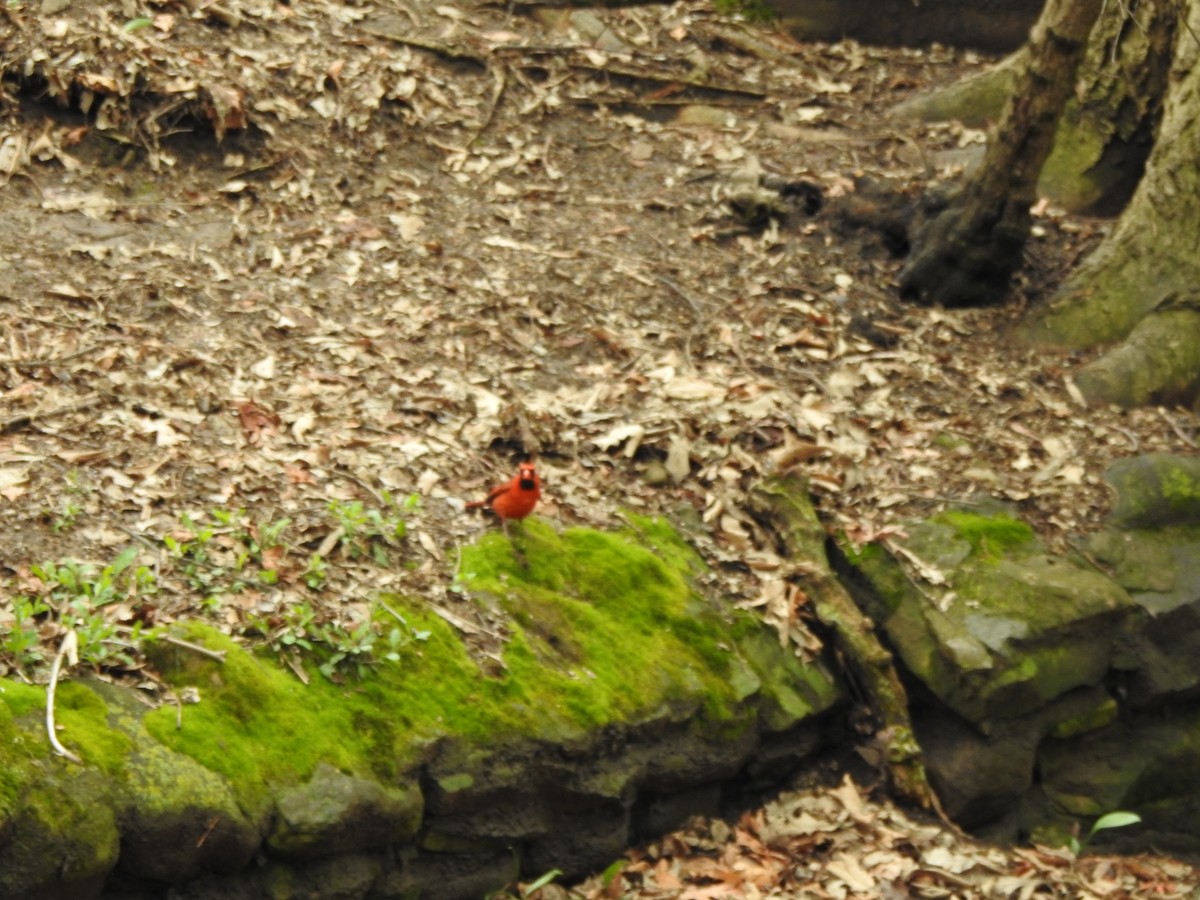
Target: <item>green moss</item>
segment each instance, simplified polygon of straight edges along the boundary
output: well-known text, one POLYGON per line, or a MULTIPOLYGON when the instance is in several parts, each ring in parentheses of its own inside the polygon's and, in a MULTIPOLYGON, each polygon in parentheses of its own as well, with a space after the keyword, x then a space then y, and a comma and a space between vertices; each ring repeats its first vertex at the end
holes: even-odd
POLYGON ((1077 687, 1098 682, 1112 658, 1113 632, 1134 609, 1126 591, 1093 569, 1041 553, 1039 543, 1028 525, 1010 517, 953 511, 908 526, 903 563, 880 548, 867 548, 849 557, 868 589, 860 591, 863 610, 881 624, 906 667, 939 697, 965 717, 975 720, 993 715, 1011 717, 1040 708, 1077 687), (927 590, 911 580, 904 568, 915 559, 943 580, 927 590))
MULTIPOLYGON (((454 745, 465 760, 486 757, 505 742, 574 740, 604 726, 634 724, 658 717, 692 724, 707 740, 742 735, 757 722, 781 731, 837 700, 829 673, 783 655, 757 617, 711 604, 695 591, 691 579, 705 567, 664 521, 629 517, 630 527, 619 535, 575 528, 560 534, 536 520, 514 530, 515 546, 497 532, 464 549, 455 589, 465 600, 503 611, 510 628, 499 661, 482 668, 469 655, 458 633, 423 601, 396 596, 387 602, 422 639, 403 646, 400 661, 377 666, 363 679, 337 685, 312 671, 307 684, 273 658, 259 657, 208 625, 196 621, 180 627, 182 637, 226 654, 223 663, 167 643, 149 645, 147 655, 171 684, 196 688, 200 702, 143 712, 123 693, 102 684, 68 681, 59 686, 57 712, 63 742, 85 759, 85 768, 71 770, 136 794, 148 808, 169 807, 180 798, 219 809, 235 801, 252 820, 265 812, 279 788, 308 780, 321 762, 362 777, 395 784, 422 763, 433 746, 454 745)), ((0 821, 20 808, 27 784, 44 778, 49 747, 40 727, 45 688, 6 682, 0 688, 0 821)))
MULTIPOLYGON (((39 693, 39 689, 22 684, 5 682, 0 687, 0 824, 14 810, 22 789, 30 778, 30 766, 35 757, 35 740, 29 732, 17 720, 31 711, 30 701, 33 695, 39 693)), ((39 756, 46 751, 39 746, 36 751, 39 756)), ((44 690, 40 692, 44 705, 44 690)))
POLYGON ((129 734, 110 727, 108 707, 100 697, 85 684, 69 681, 59 685, 56 694, 56 721, 61 727, 60 740, 75 751, 88 765, 97 767, 108 775, 117 775, 122 771, 133 744, 129 734))
MULTIPOLYGON (((43 769, 45 760, 55 758, 44 730, 46 688, 5 681, 0 687, 0 805, 11 809, 24 787, 43 769)), ((88 767, 94 767, 109 776, 120 774, 133 744, 128 734, 110 727, 108 706, 85 683, 65 681, 57 685, 55 715, 60 741, 83 759, 88 767)))
POLYGON ((1052 737, 1062 740, 1096 731, 1115 722, 1119 714, 1119 708, 1115 700, 1105 695, 1092 707, 1055 723, 1050 733, 1052 737))
POLYGON ((401 598, 390 601, 416 631, 429 632, 426 640, 408 644, 399 663, 380 666, 361 681, 339 686, 315 675, 306 686, 291 672, 251 654, 204 625, 190 624, 186 637, 228 654, 223 665, 165 647, 155 659, 174 682, 196 686, 202 702, 184 707, 182 728, 176 729, 176 709, 165 707, 146 716, 145 726, 159 741, 228 777, 245 803, 263 803, 272 785, 306 780, 321 760, 347 772, 392 780, 419 762, 424 749, 445 736, 485 749, 522 738, 565 740, 606 725, 636 722, 661 714, 741 731, 754 724, 756 705, 738 706, 766 681, 786 677, 798 683, 789 693, 774 689, 763 701, 776 719, 799 716, 832 703, 832 683, 825 672, 811 672, 811 685, 795 672, 750 674, 735 646, 740 637, 764 632, 762 625, 744 614, 722 613, 695 593, 689 579, 703 564, 663 521, 630 517, 632 527, 620 535, 576 528, 559 534, 544 523, 529 519, 513 530, 513 542, 496 532, 463 549, 456 590, 473 602, 502 609, 511 627, 498 671, 483 671, 469 656, 458 635, 421 601, 401 598))
POLYGON ((902 569, 896 565, 883 545, 878 543, 868 543, 857 546, 843 534, 838 539, 838 548, 845 557, 848 564, 861 572, 872 585, 873 589, 857 599, 868 615, 881 621, 899 609, 910 586, 902 569))
POLYGON ((105 705, 84 683, 62 682, 56 692, 56 719, 61 728, 59 738, 86 761, 79 767, 55 756, 44 731, 45 687, 0 681, 0 828, 9 840, 0 841, 0 896, 28 896, 30 887, 46 877, 47 859, 56 860, 53 881, 67 897, 72 885, 100 877, 113 865, 120 846, 113 801, 115 780, 131 743, 125 735, 115 733, 108 725, 105 705))
POLYGON ((626 512, 625 517, 630 527, 621 533, 634 543, 652 550, 669 567, 678 571, 699 575, 708 571, 708 567, 696 552, 670 524, 666 519, 645 517, 626 512))
POLYGON ((1052 152, 1044 165, 1038 181, 1039 194, 1050 197, 1059 205, 1075 211, 1089 208, 1101 199, 1107 186, 1103 173, 1097 169, 1110 136, 1108 128, 1100 129, 1079 117, 1077 110, 1075 115, 1064 115, 1060 120, 1052 152))
POLYGON ((224 664, 190 661, 172 674, 175 681, 198 688, 201 702, 183 707, 180 727, 176 726, 177 709, 165 706, 148 714, 143 721, 148 732, 169 748, 192 757, 203 765, 228 777, 243 802, 255 808, 266 802, 272 784, 297 782, 309 776, 321 760, 344 770, 387 778, 393 776, 396 759, 387 740, 404 721, 403 708, 394 710, 395 723, 389 722, 383 708, 372 705, 372 691, 343 689, 316 675, 306 686, 295 675, 273 664, 259 659, 207 626, 192 622, 185 631, 189 639, 227 653, 224 664))
POLYGON ((997 558, 1019 549, 1033 545, 1035 541, 1035 533, 1027 523, 1004 515, 986 516, 960 511, 948 510, 934 517, 934 521, 942 522, 953 527, 959 536, 969 542, 974 554, 988 558, 997 558))
POLYGON ((504 655, 511 679, 524 685, 529 702, 563 713, 575 725, 592 727, 643 715, 663 703, 692 702, 702 694, 707 715, 718 720, 726 718, 733 699, 726 677, 732 659, 728 648, 718 646, 723 628, 690 588, 686 575, 701 567, 695 556, 662 521, 632 518, 633 528, 621 535, 573 528, 560 535, 541 522, 526 521, 516 542, 528 565, 519 565, 502 535, 493 534, 463 552, 462 579, 472 593, 496 598, 512 620, 523 627, 504 655))
POLYGON ((1164 499, 1173 504, 1190 504, 1200 498, 1200 483, 1182 468, 1164 468, 1161 484, 1161 493, 1164 499))
POLYGON ((114 864, 120 848, 119 834, 108 785, 103 777, 90 771, 68 782, 50 778, 24 796, 10 835, 11 841, 0 847, 0 896, 76 896, 72 888, 101 878, 114 864), (55 860, 52 876, 48 877, 47 859, 55 860))
POLYGON ((732 672, 731 683, 735 688, 741 685, 745 696, 758 691, 764 700, 761 714, 768 728, 778 732, 784 731, 808 717, 831 707, 839 697, 837 684, 821 666, 803 663, 792 654, 778 652, 778 637, 747 616, 735 620, 730 631, 744 661, 744 670, 732 672))
POLYGON ((0 706, 6 709, 12 717, 17 718, 44 710, 46 699, 45 688, 12 681, 4 681, 0 686, 0 706))
POLYGON ((854 544, 843 533, 839 538, 838 547, 851 565, 856 566, 871 562, 879 562, 888 558, 886 550, 879 543, 866 543, 859 545, 854 544))

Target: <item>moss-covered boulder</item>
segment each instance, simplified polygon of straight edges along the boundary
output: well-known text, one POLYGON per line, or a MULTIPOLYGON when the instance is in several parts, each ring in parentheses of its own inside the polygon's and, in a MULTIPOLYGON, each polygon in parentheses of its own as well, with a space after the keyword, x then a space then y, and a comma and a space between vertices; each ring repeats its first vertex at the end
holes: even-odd
POLYGON ((1175 521, 1191 489, 1178 460, 1145 460, 1120 467, 1115 481, 1123 490, 1107 528, 1072 543, 1076 549, 1067 557, 1048 555, 1025 524, 1006 515, 951 512, 911 525, 906 539, 848 552, 862 605, 876 620, 914 684, 913 721, 929 773, 947 812, 960 823, 1001 841, 1030 836, 1060 844, 1082 823, 1118 809, 1137 811, 1145 824, 1110 836, 1133 850, 1154 844, 1197 853, 1200 837, 1193 813, 1200 803, 1195 775, 1200 767, 1200 524, 1145 527, 1147 521, 1175 521), (1148 498, 1168 494, 1177 500, 1170 516, 1143 513, 1163 506, 1148 498))
POLYGON ((879 545, 850 553, 869 590, 859 593, 870 614, 878 622, 906 666, 934 696, 963 718, 981 724, 994 719, 1010 719, 1036 711, 1070 690, 1096 683, 1110 665, 1123 623, 1136 608, 1123 588, 1093 568, 1044 553, 1029 526, 1006 515, 987 516, 951 511, 907 528, 907 538, 893 542, 891 552, 879 545))
POLYGON ((268 850, 284 858, 316 859, 359 851, 370 851, 411 841, 419 830, 423 813, 423 797, 417 785, 384 786, 376 781, 346 775, 327 763, 321 762, 308 782, 280 793, 276 803, 276 816, 266 842, 268 850))
POLYGON ((448 585, 458 604, 507 630, 474 655, 430 601, 393 596, 382 614, 410 637, 396 659, 341 685, 311 671, 305 680, 273 659, 254 655, 201 623, 182 628, 187 639, 225 653, 222 662, 164 642, 150 653, 166 679, 193 702, 147 710, 121 688, 76 680, 59 686, 60 739, 84 760, 80 766, 53 756, 40 726, 45 690, 6 682, 0 703, 0 896, 88 898, 107 881, 114 897, 170 888, 186 897, 478 896, 514 877, 555 867, 577 872, 610 862, 648 822, 661 827, 699 801, 713 801, 728 778, 784 773, 827 738, 828 712, 843 695, 821 662, 803 663, 750 615, 696 590, 704 568, 686 545, 662 522, 638 519, 621 535, 576 528, 559 533, 537 520, 464 549, 456 579, 448 585))
POLYGON ((1179 524, 1200 523, 1200 458, 1167 453, 1152 453, 1123 459, 1111 464, 1104 478, 1118 495, 1111 517, 1116 526, 1129 528, 1143 528, 1179 524))
POLYGON ((950 511, 907 527, 905 538, 846 552, 855 569, 856 595, 914 681, 912 717, 930 777, 947 812, 961 823, 1010 837, 1018 826, 1020 804, 1034 785, 1038 748, 1047 735, 1100 728, 1116 716, 1116 705, 1102 685, 1125 644, 1137 607, 1122 587, 1089 565, 1047 554, 1028 525, 1006 514, 950 511))
POLYGON ((1150 715, 1129 715, 1105 728, 1068 740, 1047 740, 1038 753, 1041 783, 1030 799, 1026 813, 1034 837, 1061 844, 1077 825, 1115 810, 1134 810, 1143 818, 1140 826, 1104 834, 1098 842, 1115 850, 1138 852, 1152 847, 1159 851, 1194 855, 1200 852, 1200 832, 1197 828, 1196 810, 1200 804, 1200 705, 1193 701, 1173 704, 1150 715))

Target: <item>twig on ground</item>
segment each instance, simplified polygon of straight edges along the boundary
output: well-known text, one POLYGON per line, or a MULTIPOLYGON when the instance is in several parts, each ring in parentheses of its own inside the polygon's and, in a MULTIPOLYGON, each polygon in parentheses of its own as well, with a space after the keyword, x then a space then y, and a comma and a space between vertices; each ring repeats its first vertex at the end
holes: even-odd
POLYGON ((332 471, 337 475, 356 484, 365 491, 381 506, 386 506, 387 502, 384 498, 377 490, 355 475, 343 466, 335 466, 332 471))
POLYGON ((29 426, 34 423, 88 409, 97 405, 103 400, 102 396, 97 394, 74 403, 65 405, 42 412, 36 411, 15 416, 0 422, 0 434, 6 434, 29 426))
POLYGON ((280 657, 283 661, 293 672, 303 685, 308 685, 310 682, 310 677, 303 667, 302 663, 295 656, 288 654, 280 657))
POLYGON ((197 654, 224 663, 226 656, 226 651, 216 650, 211 650, 201 645, 182 639, 173 637, 169 635, 164 635, 159 638, 165 642, 174 646, 191 651, 197 654))
POLYGON ((36 358, 28 358, 10 357, 0 358, 0 365, 11 367, 18 370, 23 370, 56 366, 93 353, 99 349, 99 345, 92 345, 58 357, 36 358))
MULTIPOLYGON (((157 635, 155 639, 223 663, 226 657, 226 651, 218 650, 211 650, 201 645, 169 635, 157 635)), ((132 627, 119 625, 114 627, 118 633, 129 634, 133 631, 132 627)))
POLYGON ((431 603, 430 608, 433 612, 450 624, 464 633, 474 635, 485 635, 492 638, 499 638, 499 635, 487 629, 477 625, 452 612, 437 605, 431 603))
POLYGON ((57 754, 77 764, 82 764, 82 759, 62 745, 57 736, 54 711, 54 700, 63 658, 67 656, 70 666, 78 662, 78 636, 72 628, 66 634, 52 663, 47 689, 46 710, 46 726, 49 741, 57 754))
POLYGON ((1197 444, 1193 437, 1186 434, 1181 427, 1167 412, 1164 408, 1158 407, 1157 411, 1162 418, 1171 428, 1176 435, 1182 441, 1191 448, 1196 448, 1197 444))

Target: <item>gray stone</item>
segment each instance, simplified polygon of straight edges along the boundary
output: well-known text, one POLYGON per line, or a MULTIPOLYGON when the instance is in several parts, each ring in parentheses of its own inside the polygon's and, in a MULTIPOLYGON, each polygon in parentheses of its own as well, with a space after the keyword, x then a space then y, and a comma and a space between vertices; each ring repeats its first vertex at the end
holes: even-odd
POLYGON ((278 799, 276 819, 266 841, 269 852, 291 858, 315 858, 400 844, 413 838, 420 824, 423 812, 423 799, 420 791, 413 786, 388 786, 347 775, 322 762, 307 783, 283 793, 278 799))

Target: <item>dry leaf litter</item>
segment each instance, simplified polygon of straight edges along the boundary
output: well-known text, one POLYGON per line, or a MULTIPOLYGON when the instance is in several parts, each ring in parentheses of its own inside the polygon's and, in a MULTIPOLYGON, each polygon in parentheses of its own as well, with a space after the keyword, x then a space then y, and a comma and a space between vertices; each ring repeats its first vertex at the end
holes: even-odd
MULTIPOLYGON (((1100 473, 1115 457, 1194 447, 1195 417, 1179 410, 1087 411, 1074 398, 1068 376, 1084 359, 1007 347, 1003 332, 1089 249, 1108 225, 1043 210, 1012 304, 986 311, 933 311, 900 304, 892 284, 898 264, 875 234, 798 214, 741 229, 729 214, 730 185, 763 172, 818 185, 827 199, 852 198, 869 182, 913 193, 931 177, 952 176, 984 138, 964 127, 891 121, 885 111, 915 91, 950 82, 982 62, 971 53, 805 44, 719 16, 698 3, 598 11, 517 11, 503 4, 201 2, 151 4, 47 1, 38 9, 10 3, 0 10, 4 101, 0 108, 0 309, 7 343, 0 361, 0 544, 8 596, 48 592, 34 566, 68 558, 104 565, 130 545, 155 575, 153 590, 104 607, 114 628, 200 616, 253 640, 247 621, 278 623, 300 603, 337 628, 360 626, 380 590, 422 595, 472 640, 504 629, 452 588, 458 548, 488 527, 462 506, 534 452, 547 489, 538 514, 559 525, 618 526, 623 510, 671 515, 714 566, 711 588, 764 613, 802 653, 814 648, 771 542, 745 510, 745 488, 766 473, 796 469, 808 476, 827 524, 859 541, 885 537, 948 501, 986 494, 1008 501, 1056 547, 1097 522, 1110 503, 1100 473), (162 548, 210 528, 213 569, 235 570, 246 539, 286 520, 286 541, 265 548, 259 566, 274 577, 224 587, 213 602, 162 548), (330 520, 330 503, 402 510, 408 533, 375 555, 330 520), (314 554, 329 565, 321 590, 305 582, 314 554)), ((711 851, 638 851, 626 874, 662 896, 730 895, 813 890, 812 896, 863 896, 925 871, 926 896, 1170 896, 1171 875, 1135 875, 1135 861, 1056 862, 1053 853, 980 849, 926 832, 884 805, 865 824, 844 809, 790 835, 748 820, 736 827, 770 860, 773 847, 823 846, 818 872, 693 878, 692 863, 732 872, 744 845, 686 831, 673 842, 716 840, 711 851), (670 877, 689 887, 653 887, 664 858, 670 877)), ((137 659, 106 674, 156 687, 137 659)), ((41 635, 49 649, 60 634, 47 618, 41 635)))

